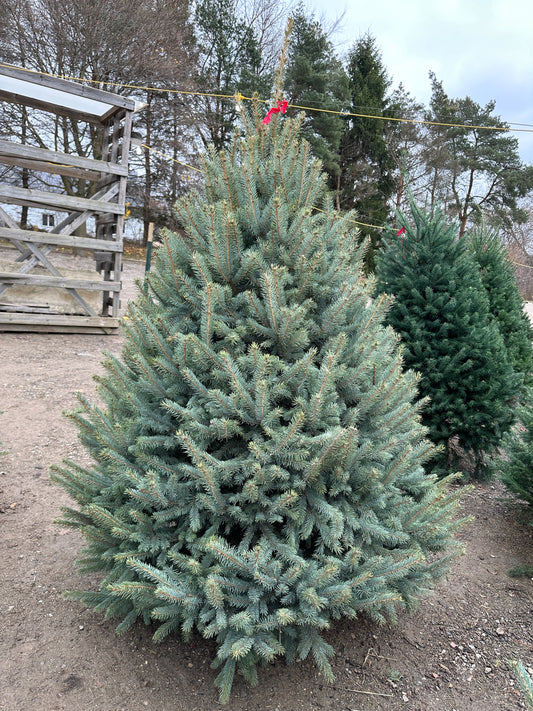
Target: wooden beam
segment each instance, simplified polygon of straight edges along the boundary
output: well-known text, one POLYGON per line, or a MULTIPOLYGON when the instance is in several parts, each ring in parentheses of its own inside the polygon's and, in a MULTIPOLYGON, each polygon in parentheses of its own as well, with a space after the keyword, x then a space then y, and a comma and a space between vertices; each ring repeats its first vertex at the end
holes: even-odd
POLYGON ((4 211, 2 207, 0 207, 0 225, 3 224, 7 225, 11 229, 18 229, 18 224, 4 211))
POLYGON ((113 241, 101 240, 89 237, 85 238, 68 235, 57 235, 50 232, 31 231, 4 227, 0 227, 0 238, 25 242, 30 242, 43 245, 46 244, 64 247, 77 248, 91 250, 103 250, 113 252, 122 252, 123 245, 113 241))
POLYGON ((99 200, 95 200, 62 194, 22 188, 2 183, 0 186, 0 200, 10 204, 27 205, 31 207, 42 207, 59 210, 83 212, 87 211, 91 212, 108 213, 123 215, 125 211, 125 204, 106 202, 99 200))
MULTIPOLYGON (((9 230, 13 229, 18 229, 18 226, 6 212, 0 206, 0 225, 5 224, 9 230)), ((24 258, 28 255, 28 251, 26 247, 19 241, 13 238, 11 238, 12 243, 19 251, 24 258)), ((2 291, 0 289, 0 294, 2 291)))
MULTIPOLYGON (((15 246, 20 250, 24 250, 17 260, 17 262, 24 261, 24 263, 18 271, 18 273, 28 273, 34 266, 43 261, 42 257, 50 253, 55 248, 49 244, 42 247, 38 257, 30 250, 25 250, 23 245, 14 240, 15 246)), ((51 233, 56 234, 69 235, 79 226, 85 222, 91 214, 90 210, 80 214, 72 213, 65 218, 61 223, 52 229, 51 233)), ((94 198, 108 198, 113 196, 119 190, 118 182, 109 188, 105 188, 95 194, 94 198)), ((9 286, 0 284, 0 294, 4 292, 9 286)), ((7 225, 10 219, 0 206, 0 217, 4 214, 8 220, 7 225)), ((117 238, 113 243, 122 245, 122 240, 117 238)), ((80 296, 74 296, 79 302, 80 296)))
MULTIPOLYGON (((128 174, 128 169, 127 165, 92 159, 81 156, 73 155, 41 148, 14 143, 12 141, 0 140, 0 162, 4 162, 7 157, 27 159, 31 161, 41 162, 45 164, 49 163, 78 168, 84 170, 126 177, 128 174)), ((53 167, 55 171, 58 166, 51 166, 50 171, 53 167)), ((44 166, 36 169, 41 170, 45 170, 44 166)))
POLYGON ((45 102, 41 100, 33 99, 17 93, 4 90, 0 88, 0 100, 4 100, 13 103, 18 104, 57 115, 69 117, 74 121, 83 121, 98 125, 102 124, 101 118, 93 114, 66 108, 54 103, 45 102))
POLYGON ((119 325, 119 320, 107 317, 88 317, 84 316, 24 313, 14 313, 0 312, 0 331, 39 332, 103 334, 114 334, 119 325))
POLYGON ((28 169, 40 173, 50 173, 56 175, 60 175, 95 182, 101 180, 101 174, 72 167, 64 166, 59 167, 51 163, 37 162, 25 159, 19 159, 15 157, 4 156, 0 155, 0 164, 9 165, 28 169))
POLYGON ((0 312, 30 313, 45 313, 50 314, 51 310, 49 305, 39 305, 39 306, 27 304, 8 304, 0 302, 0 312))
POLYGON ((121 287, 121 282, 105 281, 99 279, 95 280, 75 279, 64 277, 29 274, 23 274, 19 272, 0 272, 0 284, 9 284, 26 285, 34 287, 49 287, 81 290, 100 291, 113 291, 119 292, 121 287))

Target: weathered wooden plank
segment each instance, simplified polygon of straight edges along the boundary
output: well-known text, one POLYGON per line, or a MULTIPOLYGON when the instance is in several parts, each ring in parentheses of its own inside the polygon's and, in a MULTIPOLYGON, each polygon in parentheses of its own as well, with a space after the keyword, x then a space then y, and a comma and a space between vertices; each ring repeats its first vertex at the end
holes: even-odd
MULTIPOLYGON (((120 176, 128 176, 128 170, 127 165, 115 164, 105 161, 92 159, 84 157, 46 149, 14 143, 10 141, 0 140, 0 162, 5 162, 4 158, 9 157, 16 158, 21 158, 46 164, 48 163, 59 164, 59 166, 64 166, 79 168, 83 170, 120 176)), ((49 168, 60 173, 58 165, 54 165, 49 168)), ((47 170, 41 166, 37 170, 47 170)))
POLYGON ((116 282, 99 280, 70 279, 56 276, 25 274, 18 272, 0 272, 0 284, 17 284, 28 285, 34 287, 49 287, 98 291, 98 290, 119 292, 121 287, 121 282, 116 282))
POLYGON ((51 326, 12 324, 3 325, 0 321, 0 332, 33 333, 48 333, 61 334, 100 335, 116 335, 118 326, 114 326, 110 328, 75 326, 49 325, 51 326))
MULTIPOLYGON (((3 224, 7 225, 9 229, 18 229, 18 226, 6 212, 0 206, 0 226, 3 222, 3 224)), ((12 244, 18 249, 20 253, 19 258, 26 258, 29 253, 25 245, 16 239, 11 238, 12 244)))
POLYGON ((123 215, 125 211, 125 205, 117 203, 105 202, 101 200, 83 198, 62 194, 52 193, 31 189, 27 189, 1 183, 0 186, 0 200, 13 204, 26 205, 36 207, 46 207, 52 209, 83 212, 85 211, 123 215))
MULTIPOLYGON (((35 258, 39 259, 40 263, 51 272, 54 277, 61 279, 63 278, 63 274, 48 260, 46 255, 41 250, 39 245, 28 242, 26 245, 32 253, 35 258)), ((83 309, 88 316, 96 316, 97 314, 90 304, 88 304, 84 298, 73 288, 66 286, 66 289, 69 294, 83 309)))
POLYGON ((105 334, 114 334, 119 325, 119 320, 107 317, 87 317, 83 316, 24 313, 14 313, 0 312, 0 331, 39 332, 105 334))
POLYGON ((9 165, 24 168, 40 173, 44 172, 54 174, 95 182, 100 180, 101 174, 72 167, 66 166, 57 166, 52 163, 39 162, 26 159, 19 159, 15 157, 4 156, 0 155, 0 164, 9 165))
MULTIPOLYGON (((67 235, 72 234, 76 229, 87 221, 93 214, 91 210, 80 213, 72 213, 64 218, 61 223, 51 230, 51 233, 67 235)), ((92 200, 109 200, 117 194, 119 189, 119 182, 114 182, 111 186, 107 186, 96 192, 93 196, 92 200)), ((113 221, 117 217, 111 214, 107 216, 113 221)), ((116 242, 119 242, 117 234, 116 242)))
MULTIPOLYGON (((124 166, 128 166, 133 116, 130 111, 125 115, 121 161, 124 166)), ((122 242, 125 219, 123 215, 118 215, 116 219, 116 239, 122 242)), ((118 202, 126 202, 126 197, 127 181, 126 177, 120 177, 120 188, 118 198, 118 202)), ((120 304, 120 293, 115 292, 112 296, 112 316, 117 317, 119 312, 120 304)), ((115 255, 115 269, 114 273, 116 279, 121 272, 122 266, 122 252, 115 255)))
POLYGON ((103 240, 87 237, 87 238, 68 235, 59 235, 49 232, 45 232, 25 230, 4 227, 0 227, 0 238, 25 242, 37 243, 43 245, 47 244, 51 245, 91 250, 103 250, 113 252, 122 252, 124 246, 113 241, 103 240))
POLYGON ((18 229, 18 225, 4 210, 0 205, 0 226, 2 223, 6 225, 11 229, 18 229))
POLYGON ((44 325, 51 325, 60 324, 74 326, 82 325, 88 327, 101 327, 108 328, 118 324, 119 319, 114 319, 107 317, 91 317, 60 314, 27 314, 1 313, 0 320, 4 323, 14 322, 25 323, 34 323, 44 325))
POLYGON ((124 118, 123 141, 121 160, 122 166, 127 169, 129 164, 131 141, 131 135, 133 124, 133 115, 131 112, 127 112, 124 118))
POLYGON ((33 313, 45 313, 50 314, 51 310, 49 305, 45 305, 35 306, 24 304, 6 304, 0 302, 0 312, 33 313))
MULTIPOLYGON (((51 230, 51 234, 56 234, 69 235, 79 226, 85 222, 91 215, 91 211, 86 211, 82 213, 72 213, 66 216, 62 222, 51 230)), ((25 261, 19 270, 19 273, 27 273, 36 265, 40 262, 43 255, 45 256, 55 248, 49 244, 42 247, 39 258, 35 255, 29 256, 32 250, 25 250, 16 261, 25 261)), ((105 188, 97 192, 94 197, 98 199, 108 199, 114 196, 119 189, 119 185, 115 182, 110 188, 105 188)), ((8 286, 0 284, 0 295, 8 286)), ((119 240, 117 235, 114 243, 122 243, 121 239, 119 240)), ((15 240, 15 245, 19 249, 24 245, 19 245, 15 240)), ((5 213, 0 206, 0 217, 5 213)))

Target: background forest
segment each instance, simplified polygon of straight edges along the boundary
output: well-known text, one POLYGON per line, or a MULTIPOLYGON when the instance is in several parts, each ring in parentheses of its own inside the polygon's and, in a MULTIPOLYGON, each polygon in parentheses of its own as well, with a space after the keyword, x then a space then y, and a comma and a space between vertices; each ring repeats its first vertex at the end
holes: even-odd
MULTIPOLYGON (((469 97, 451 98, 437 76, 430 74, 432 92, 429 106, 423 106, 400 85, 394 86, 382 59, 377 39, 354 28, 354 42, 344 57, 337 53, 332 39, 336 28, 318 19, 300 2, 270 0, 189 0, 119 3, 103 0, 0 0, 0 61, 46 73, 85 80, 93 86, 131 96, 146 105, 136 116, 137 151, 132 151, 130 190, 131 215, 142 221, 145 241, 149 222, 176 228, 173 204, 201 180, 197 167, 199 153, 210 144, 220 149, 227 145, 240 118, 236 93, 249 99, 255 92, 268 110, 288 17, 294 19, 281 90, 292 115, 306 109, 304 135, 323 164, 338 209, 357 209, 361 236, 378 243, 381 226, 411 199, 426 209, 441 204, 447 216, 458 219, 461 233, 481 221, 496 228, 524 252, 529 246, 532 207, 533 167, 522 164, 516 138, 507 130, 510 126, 496 115, 494 101, 482 107, 469 97)), ((0 135, 8 139, 93 156, 99 141, 93 130, 65 118, 42 117, 31 109, 3 105, 0 117, 0 135)), ((51 178, 11 167, 1 168, 0 180, 30 186, 51 178)), ((64 177, 62 188, 70 194, 86 195, 89 186, 82 181, 64 177)), ((22 208, 20 224, 25 227, 28 213, 22 208)), ((368 267, 373 268, 373 249, 367 254, 368 267)))

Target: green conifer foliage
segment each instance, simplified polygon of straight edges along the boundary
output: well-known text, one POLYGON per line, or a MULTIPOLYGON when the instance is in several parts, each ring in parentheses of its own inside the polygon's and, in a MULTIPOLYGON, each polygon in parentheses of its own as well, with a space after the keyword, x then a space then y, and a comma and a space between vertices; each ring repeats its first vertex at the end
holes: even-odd
POLYGON ((479 267, 482 281, 488 295, 490 313, 495 319, 503 338, 510 364, 515 372, 521 374, 526 385, 532 385, 533 357, 533 329, 523 307, 523 301, 517 285, 513 266, 497 233, 481 229, 469 235, 470 244, 479 267))
POLYGON ((503 481, 512 492, 529 505, 533 512, 533 406, 532 402, 533 392, 528 390, 529 402, 518 410, 518 424, 514 429, 506 434, 503 441, 503 448, 506 455, 497 462, 497 467, 503 481))
POLYGON ((329 658, 334 651, 321 635, 335 619, 367 612, 374 620, 395 619, 397 606, 413 607, 418 596, 430 588, 459 549, 453 538, 459 492, 424 472, 424 463, 434 453, 420 420, 415 373, 403 371, 395 333, 382 325, 388 298, 371 299, 374 285, 361 274, 362 253, 350 228, 350 218, 333 211, 319 163, 311 158, 308 144, 299 140, 301 123, 280 114, 266 127, 257 115, 244 117, 246 130, 225 153, 213 152, 205 158, 205 192, 183 198, 176 207, 184 228, 183 234, 167 234, 146 287, 128 309, 122 358, 108 357, 98 386, 105 405, 101 408, 80 398, 82 409, 74 415, 82 441, 95 462, 89 469, 70 461, 54 469, 53 478, 68 490, 79 506, 65 509, 62 522, 80 529, 88 541, 79 563, 82 570, 104 572, 100 591, 71 594, 108 615, 122 618, 117 630, 124 631, 138 618, 158 623, 156 640, 176 630, 216 638, 221 700, 227 701, 236 667, 250 683, 257 683, 256 666, 282 655, 289 661, 311 654, 326 678, 331 678, 329 658))
POLYGON ((474 460, 474 475, 482 477, 487 454, 493 452, 514 420, 513 407, 521 378, 513 372, 498 327, 490 315, 487 293, 482 285, 478 267, 468 249, 467 241, 458 239, 458 227, 447 223, 443 213, 426 214, 412 203, 411 208, 413 225, 399 212, 399 220, 406 230, 401 236, 392 231, 377 264, 378 291, 393 295, 395 299, 386 321, 397 330, 404 342, 405 365, 421 373, 420 392, 431 400, 423 412, 423 422, 429 427, 431 440, 445 449, 440 464, 448 466, 451 459, 451 445, 457 445, 474 460))

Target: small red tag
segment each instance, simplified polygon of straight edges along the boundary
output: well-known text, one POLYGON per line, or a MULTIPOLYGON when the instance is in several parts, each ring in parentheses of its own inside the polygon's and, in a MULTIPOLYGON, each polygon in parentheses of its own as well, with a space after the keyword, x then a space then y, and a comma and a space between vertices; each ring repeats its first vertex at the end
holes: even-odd
POLYGON ((269 124, 271 120, 273 114, 281 113, 285 115, 288 105, 288 100, 277 101, 277 107, 271 108, 267 114, 264 118, 262 122, 264 124, 269 124))
MULTIPOLYGON (((403 236, 401 241, 402 247, 402 258, 405 258, 405 250, 403 240, 403 236)), ((397 236, 403 235, 405 232, 405 227, 403 227, 397 232, 397 236)))

